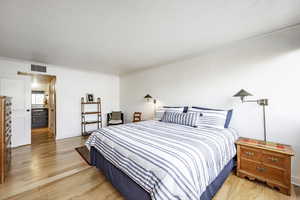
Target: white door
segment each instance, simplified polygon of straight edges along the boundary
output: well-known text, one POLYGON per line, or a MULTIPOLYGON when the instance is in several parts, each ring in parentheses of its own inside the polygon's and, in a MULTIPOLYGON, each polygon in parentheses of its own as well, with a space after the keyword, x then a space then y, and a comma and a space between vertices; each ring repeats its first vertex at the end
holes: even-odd
POLYGON ((14 77, 0 77, 0 95, 12 97, 12 146, 14 147, 29 144, 31 143, 31 77, 27 76, 18 76, 14 77))

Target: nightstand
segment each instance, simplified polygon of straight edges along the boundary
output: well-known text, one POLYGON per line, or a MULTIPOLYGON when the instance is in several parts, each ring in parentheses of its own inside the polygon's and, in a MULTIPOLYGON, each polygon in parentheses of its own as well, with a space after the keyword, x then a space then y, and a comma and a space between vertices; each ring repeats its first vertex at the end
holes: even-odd
POLYGON ((264 182, 271 187, 277 189, 282 193, 290 195, 291 185, 291 157, 295 154, 291 146, 277 143, 269 142, 264 143, 264 141, 246 138, 240 138, 236 141, 237 147, 237 153, 238 161, 237 172, 237 176, 244 178, 248 177, 251 181, 256 179, 264 182))

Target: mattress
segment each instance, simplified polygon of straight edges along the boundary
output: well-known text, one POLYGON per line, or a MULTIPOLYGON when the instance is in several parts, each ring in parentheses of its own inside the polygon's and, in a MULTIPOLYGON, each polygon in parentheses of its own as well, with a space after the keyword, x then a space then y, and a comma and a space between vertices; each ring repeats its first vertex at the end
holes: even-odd
POLYGON ((214 181, 229 162, 235 156, 236 152, 234 143, 239 135, 232 129, 217 129, 205 127, 197 128, 174 124, 155 121, 143 121, 145 122, 134 123, 101 129, 98 130, 90 136, 86 144, 89 148, 93 147, 103 155, 103 157, 125 174, 144 190, 148 193, 151 199, 163 200, 164 199, 180 199, 199 200, 202 195, 210 184, 214 181))

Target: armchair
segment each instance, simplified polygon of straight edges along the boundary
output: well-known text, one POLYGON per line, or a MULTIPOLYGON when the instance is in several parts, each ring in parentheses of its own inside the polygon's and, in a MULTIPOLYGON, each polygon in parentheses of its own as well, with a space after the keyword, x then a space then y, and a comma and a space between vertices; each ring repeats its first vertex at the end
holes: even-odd
POLYGON ((110 113, 107 113, 107 126, 113 125, 117 125, 124 124, 124 114, 121 112, 114 112, 110 113))

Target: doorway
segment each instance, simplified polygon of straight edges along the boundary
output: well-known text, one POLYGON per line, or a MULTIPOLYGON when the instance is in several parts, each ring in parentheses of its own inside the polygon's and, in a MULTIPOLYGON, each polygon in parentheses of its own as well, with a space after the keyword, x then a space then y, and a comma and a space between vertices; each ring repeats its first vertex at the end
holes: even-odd
POLYGON ((37 145, 42 144, 56 139, 56 92, 55 88, 56 80, 56 76, 36 74, 25 73, 19 72, 18 75, 25 75, 31 77, 31 111, 30 109, 31 115, 31 145, 37 145))

